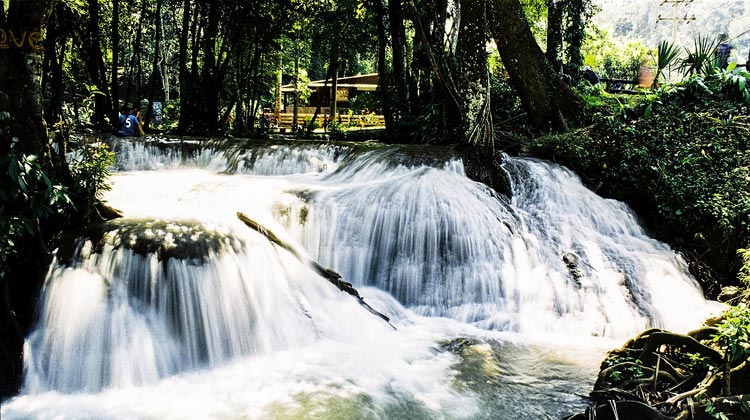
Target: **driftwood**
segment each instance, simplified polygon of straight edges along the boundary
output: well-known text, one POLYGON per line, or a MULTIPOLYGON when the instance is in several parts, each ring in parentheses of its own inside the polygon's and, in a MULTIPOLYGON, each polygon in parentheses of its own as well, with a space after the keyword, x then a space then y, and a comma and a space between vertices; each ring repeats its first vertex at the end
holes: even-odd
POLYGON ((250 228, 261 234, 274 244, 287 251, 304 263, 308 263, 316 273, 327 280, 334 285, 340 290, 349 294, 357 299, 358 303, 371 313, 384 320, 390 326, 394 329, 397 329, 390 322, 390 318, 384 314, 374 309, 368 304, 364 300, 352 284, 343 280, 340 274, 328 268, 324 267, 317 262, 301 254, 290 245, 279 238, 271 231, 239 211, 237 214, 238 219, 250 228))

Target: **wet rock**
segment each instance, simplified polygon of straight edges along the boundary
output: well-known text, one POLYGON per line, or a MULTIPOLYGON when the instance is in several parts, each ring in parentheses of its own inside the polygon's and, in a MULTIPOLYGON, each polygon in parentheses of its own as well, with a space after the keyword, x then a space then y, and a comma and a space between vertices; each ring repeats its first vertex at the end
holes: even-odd
POLYGON ((742 293, 741 289, 735 286, 728 286, 722 288, 717 300, 721 302, 727 302, 735 300, 740 297, 742 293))
POLYGON ((562 256, 562 259, 568 269, 570 275, 580 286, 580 279, 585 275, 583 271, 578 267, 578 261, 576 255, 571 253, 567 253, 562 256))
POLYGON ((179 221, 140 219, 117 219, 89 227, 78 239, 60 247, 58 257, 63 261, 72 261, 94 253, 101 253, 105 247, 122 248, 130 249, 139 255, 156 254, 161 262, 172 258, 202 262, 212 254, 227 248, 238 250, 241 246, 238 239, 229 233, 218 228, 208 227, 196 221, 188 220, 179 221))
POLYGON ((468 347, 475 346, 483 343, 481 341, 473 338, 457 338, 440 344, 440 348, 445 351, 448 351, 455 354, 461 353, 463 351, 468 347))

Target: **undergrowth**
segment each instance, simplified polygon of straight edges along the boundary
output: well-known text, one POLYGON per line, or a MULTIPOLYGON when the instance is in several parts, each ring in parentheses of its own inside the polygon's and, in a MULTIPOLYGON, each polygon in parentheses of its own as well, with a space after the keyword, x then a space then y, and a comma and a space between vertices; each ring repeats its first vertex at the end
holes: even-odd
POLYGON ((703 77, 693 76, 681 83, 667 86, 646 95, 628 96, 609 94, 593 86, 582 93, 589 109, 580 129, 568 133, 537 138, 530 146, 533 155, 547 157, 574 168, 592 188, 605 195, 627 201, 646 220, 653 233, 699 255, 718 271, 725 283, 742 276, 743 261, 737 251, 750 246, 750 99, 750 73, 730 69, 703 77))

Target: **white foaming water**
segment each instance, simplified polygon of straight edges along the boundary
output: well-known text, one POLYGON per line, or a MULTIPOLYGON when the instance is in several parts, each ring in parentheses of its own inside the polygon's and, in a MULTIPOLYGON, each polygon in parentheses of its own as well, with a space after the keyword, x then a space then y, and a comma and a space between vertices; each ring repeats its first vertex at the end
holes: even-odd
POLYGON ((117 153, 117 162, 116 169, 122 171, 136 171, 187 168, 200 168, 216 171, 225 170, 232 173, 263 175, 284 175, 335 170, 346 152, 345 148, 330 144, 318 144, 314 143, 291 145, 268 144, 228 140, 221 142, 214 142, 212 147, 204 147, 197 141, 161 138, 150 139, 140 142, 125 141, 114 139, 114 149, 117 153))
POLYGON ((516 331, 528 334, 555 333, 626 338, 649 326, 664 327, 682 331, 696 327, 710 312, 698 285, 688 274, 686 264, 665 245, 649 238, 638 224, 632 212, 621 203, 603 199, 586 189, 570 171, 541 161, 508 158, 505 164, 514 194, 511 200, 500 198, 484 186, 467 179, 456 160, 439 167, 393 165, 375 154, 358 159, 368 162, 365 169, 354 172, 345 169, 327 178, 310 205, 304 225, 288 224, 315 259, 338 270, 347 280, 384 289, 413 311, 426 316, 446 316, 485 328, 516 331), (562 257, 569 253, 577 259, 576 276, 571 274, 562 257))
POLYGON ((539 418, 570 413, 583 402, 570 393, 586 393, 608 340, 588 341, 591 335, 624 338, 647 326, 692 329, 709 307, 680 259, 664 245, 648 238, 623 204, 598 198, 565 169, 533 160, 507 159, 513 194, 509 201, 465 177, 460 160, 443 156, 412 164, 397 148, 355 155, 338 146, 319 144, 212 152, 199 149, 176 152, 138 145, 123 146, 114 187, 105 198, 127 218, 109 225, 101 237, 82 242, 72 263, 53 264, 41 300, 39 323, 27 340, 24 394, 2 405, 3 419, 238 418, 539 418), (387 313, 400 330, 394 331, 288 253, 236 220, 239 210, 360 287, 372 307, 387 313), (527 344, 491 344, 553 334, 553 343, 565 339, 571 361, 527 344), (490 343, 466 347, 444 344, 460 337, 477 337, 490 343), (568 253, 577 255, 577 275, 572 276, 561 257, 568 253), (461 360, 485 358, 478 372, 461 360))
POLYGON ((115 139, 112 148, 117 154, 117 160, 116 169, 122 171, 142 171, 168 169, 174 169, 182 167, 198 167, 215 170, 219 170, 226 167, 226 159, 222 153, 216 153, 216 149, 200 147, 196 141, 186 141, 161 139, 157 140, 151 139, 141 142, 124 141, 115 139))

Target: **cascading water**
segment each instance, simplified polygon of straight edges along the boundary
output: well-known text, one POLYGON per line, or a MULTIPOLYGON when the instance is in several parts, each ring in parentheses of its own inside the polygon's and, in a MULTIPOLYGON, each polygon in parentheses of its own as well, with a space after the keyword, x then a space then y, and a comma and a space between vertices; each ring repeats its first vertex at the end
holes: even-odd
POLYGON ((118 142, 118 172, 106 199, 126 216, 86 235, 69 255, 60 255, 49 272, 40 305, 40 320, 26 343, 26 374, 23 395, 2 404, 2 418, 443 418, 538 418, 571 412, 583 402, 573 394, 586 392, 607 341, 590 337, 624 338, 650 325, 686 330, 695 326, 710 309, 681 259, 664 245, 647 237, 627 207, 589 192, 568 170, 536 160, 507 158, 505 164, 513 195, 505 198, 466 178, 461 162, 445 150, 414 155, 412 151, 393 147, 366 152, 327 144, 198 147, 118 142), (399 331, 394 331, 319 276, 304 263, 235 219, 240 210, 286 241, 355 284, 373 307, 389 314, 399 331), (566 347, 567 359, 551 349, 562 345, 566 347))
POLYGON ((440 167, 392 165, 378 153, 359 158, 353 165, 329 176, 309 206, 306 224, 291 227, 316 259, 339 270, 348 280, 384 289, 412 310, 426 316, 446 316, 485 328, 517 331, 526 333, 547 332, 594 335, 620 338, 633 335, 650 325, 683 330, 699 324, 706 313, 697 309, 705 306, 699 286, 690 278, 685 263, 663 244, 649 238, 623 203, 602 199, 584 187, 572 173, 560 167, 529 159, 507 158, 504 164, 511 182, 512 197, 509 201, 465 177, 459 160, 449 160, 440 167), (576 260, 575 274, 566 266, 565 259, 576 260))

